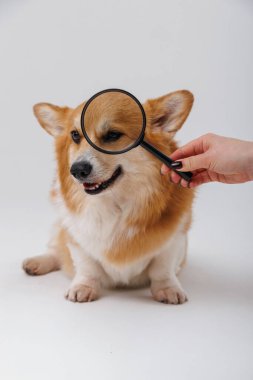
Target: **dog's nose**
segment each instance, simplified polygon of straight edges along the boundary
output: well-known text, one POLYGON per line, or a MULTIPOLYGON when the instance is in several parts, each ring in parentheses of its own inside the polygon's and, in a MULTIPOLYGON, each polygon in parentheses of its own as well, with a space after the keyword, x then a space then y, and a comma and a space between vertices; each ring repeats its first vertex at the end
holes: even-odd
POLYGON ((80 161, 75 163, 71 166, 70 171, 73 176, 80 181, 84 181, 91 172, 92 170, 92 165, 88 162, 84 161, 80 161))

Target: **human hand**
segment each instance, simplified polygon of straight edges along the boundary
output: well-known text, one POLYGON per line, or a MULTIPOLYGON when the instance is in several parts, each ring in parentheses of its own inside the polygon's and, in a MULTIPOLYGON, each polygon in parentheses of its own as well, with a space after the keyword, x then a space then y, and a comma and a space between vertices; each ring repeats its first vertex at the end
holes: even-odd
POLYGON ((170 169, 166 166, 162 164, 161 173, 166 174, 170 172, 171 181, 178 184, 179 182, 184 187, 195 187, 201 184, 214 181, 232 184, 241 183, 248 181, 253 180, 253 142, 224 137, 209 133, 192 141, 180 148, 169 156, 174 160, 182 163, 182 168, 176 167, 174 168, 179 171, 191 171, 194 175, 189 183, 183 179, 175 172, 170 169))

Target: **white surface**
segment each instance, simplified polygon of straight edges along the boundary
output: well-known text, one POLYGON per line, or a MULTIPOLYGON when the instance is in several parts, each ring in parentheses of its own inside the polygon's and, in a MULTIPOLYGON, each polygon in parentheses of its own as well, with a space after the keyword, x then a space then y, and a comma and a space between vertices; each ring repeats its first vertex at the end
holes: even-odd
POLYGON ((195 221, 190 234, 189 263, 180 277, 189 296, 189 302, 181 306, 170 306, 156 303, 150 299, 149 290, 125 291, 106 291, 101 300, 90 304, 75 304, 65 301, 63 295, 69 281, 60 272, 41 277, 28 277, 20 269, 22 259, 43 252, 53 218, 47 195, 53 171, 53 157, 50 137, 40 130, 31 112, 32 105, 40 100, 74 106, 100 89, 116 86, 130 90, 142 100, 182 88, 190 89, 196 96, 193 112, 179 136, 179 141, 184 142, 208 131, 253 140, 252 91, 252 77, 253 7, 251 1, 117 1, 13 1, 0 1, 0 35, 1 57, 0 86, 1 124, 0 154, 1 176, 0 220, 1 224, 0 286, 0 377, 5 380, 56 379, 166 379, 249 380, 253 378, 253 292, 252 183, 238 186, 212 184, 200 189, 195 204, 195 221))

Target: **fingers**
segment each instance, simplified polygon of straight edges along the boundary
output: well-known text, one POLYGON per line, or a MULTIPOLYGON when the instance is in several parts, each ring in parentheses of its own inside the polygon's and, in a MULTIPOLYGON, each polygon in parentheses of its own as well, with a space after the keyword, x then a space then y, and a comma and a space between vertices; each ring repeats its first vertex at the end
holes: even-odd
POLYGON ((162 164, 161 170, 161 174, 164 175, 168 174, 171 170, 169 167, 164 164, 162 164))
POLYGON ((185 180, 181 178, 179 174, 173 171, 171 171, 170 176, 170 181, 174 183, 175 184, 180 184, 182 187, 187 188, 194 188, 205 183, 211 182, 212 180, 208 172, 209 171, 203 170, 201 172, 197 172, 193 173, 193 176, 190 182, 188 182, 185 180))
POLYGON ((184 171, 193 171, 201 169, 207 169, 210 165, 209 158, 208 160, 208 156, 206 153, 193 156, 180 160, 181 164, 182 162, 182 168, 181 168, 177 170, 184 171))
MULTIPOLYGON (((208 169, 210 166, 210 160, 208 154, 204 153, 205 154, 201 154, 194 156, 193 156, 180 160, 176 161, 182 163, 182 168, 176 170, 180 171, 189 171, 193 172, 194 171, 198 171, 202 169, 208 169)), ((164 165, 162 165, 161 170, 161 174, 165 175, 169 173, 171 169, 164 165)))
MULTIPOLYGON (((182 162, 183 166, 182 168, 177 170, 184 171, 189 171, 201 169, 207 169, 209 165, 208 156, 204 154, 207 149, 205 142, 206 137, 208 136, 204 135, 192 141, 181 147, 171 154, 170 157, 172 160, 182 162)), ((167 174, 171 171, 167 166, 163 164, 161 168, 161 174, 167 174)))
POLYGON ((173 183, 178 184, 181 180, 181 178, 176 172, 172 171, 171 170, 170 178, 173 183))
POLYGON ((173 184, 179 184, 179 182, 181 186, 186 188, 189 187, 190 183, 191 182, 189 182, 184 179, 182 179, 180 175, 173 171, 171 171, 170 178, 171 182, 175 183, 173 184))
POLYGON ((212 182, 212 180, 209 175, 208 172, 209 171, 204 171, 200 173, 197 173, 192 179, 190 183, 190 188, 192 188, 196 187, 205 183, 212 182))
POLYGON ((182 159, 186 157, 202 154, 205 152, 204 147, 204 137, 200 137, 196 139, 195 139, 183 146, 178 149, 169 156, 174 160, 178 160, 182 159))

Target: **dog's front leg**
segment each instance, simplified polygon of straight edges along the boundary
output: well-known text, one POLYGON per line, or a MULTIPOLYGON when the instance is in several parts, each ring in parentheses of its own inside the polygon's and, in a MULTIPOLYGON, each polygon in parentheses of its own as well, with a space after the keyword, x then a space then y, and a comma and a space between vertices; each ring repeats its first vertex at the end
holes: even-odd
POLYGON ((149 275, 151 282, 151 291, 153 296, 156 301, 165 303, 174 304, 181 304, 187 301, 187 297, 177 277, 177 273, 185 255, 186 254, 187 240, 186 234, 182 233, 176 235, 166 249, 153 259, 149 269, 149 275))
POLYGON ((86 254, 79 246, 72 244, 68 244, 75 269, 75 275, 68 290, 65 295, 66 299, 75 302, 88 302, 93 301, 99 298, 100 288, 101 268, 99 264, 91 257, 86 254))

